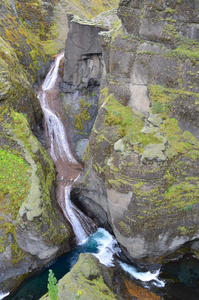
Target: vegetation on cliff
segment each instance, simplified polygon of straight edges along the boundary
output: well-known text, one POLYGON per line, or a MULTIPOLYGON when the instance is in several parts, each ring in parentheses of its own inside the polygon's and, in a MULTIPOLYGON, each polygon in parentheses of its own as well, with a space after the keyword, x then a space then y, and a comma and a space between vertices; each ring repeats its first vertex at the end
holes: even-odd
MULTIPOLYGON (((116 299, 111 291, 104 282, 102 275, 100 264, 96 258, 90 254, 80 254, 79 260, 69 273, 64 276, 58 283, 58 297, 61 299, 69 299, 96 300, 111 300, 116 299)), ((47 299, 51 299, 47 293, 40 299, 42 300, 47 299)))
MULTIPOLYGON (((107 200, 104 209, 108 215, 117 239, 133 257, 150 260, 155 257, 159 257, 173 251, 187 241, 193 240, 199 236, 197 219, 198 213, 198 188, 199 176, 198 169, 199 159, 198 152, 199 146, 198 125, 198 48, 197 31, 192 22, 193 18, 197 22, 193 3, 184 0, 181 6, 175 1, 171 5, 163 1, 142 1, 138 2, 121 0, 118 13, 126 30, 124 35, 119 28, 112 36, 107 32, 100 36, 105 56, 109 62, 106 66, 106 72, 102 81, 99 110, 84 158, 87 168, 81 181, 84 197, 93 176, 99 177, 106 183, 107 191, 107 200), (190 10, 189 19, 190 25, 183 23, 186 8, 190 10), (172 13, 173 22, 168 18, 172 13)), ((95 201, 99 203, 98 194, 95 201)))
MULTIPOLYGON (((40 105, 33 88, 33 83, 37 80, 39 84, 43 79, 49 64, 50 57, 59 51, 63 50, 67 32, 61 27, 63 15, 81 9, 83 15, 89 14, 93 16, 101 11, 105 5, 107 9, 115 5, 117 1, 103 1, 95 4, 95 9, 88 9, 88 2, 76 1, 51 1, 45 2, 37 0, 25 1, 21 0, 11 1, 2 0, 0 16, 0 70, 0 132, 0 147, 1 157, 0 166, 1 170, 0 185, 0 199, 1 203, 0 216, 0 258, 2 262, 1 269, 2 279, 4 283, 0 283, 0 288, 7 283, 10 288, 14 282, 15 287, 21 281, 20 276, 16 281, 15 274, 24 274, 30 271, 33 265, 42 264, 43 259, 49 259, 54 256, 62 245, 71 236, 71 230, 67 227, 54 202, 55 198, 55 172, 54 167, 47 153, 32 133, 36 134, 38 125, 42 119, 42 113, 40 105), (59 41, 60 33, 64 34, 59 41), (37 255, 41 260, 36 259, 37 255), (20 269, 21 273, 16 271, 20 269)), ((67 250, 69 246, 67 242, 64 246, 67 250)))

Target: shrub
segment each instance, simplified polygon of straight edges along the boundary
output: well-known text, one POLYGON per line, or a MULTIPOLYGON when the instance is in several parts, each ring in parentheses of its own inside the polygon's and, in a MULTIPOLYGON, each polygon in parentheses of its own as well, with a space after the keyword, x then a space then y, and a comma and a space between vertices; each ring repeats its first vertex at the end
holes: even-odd
POLYGON ((48 290, 49 298, 52 300, 58 300, 58 291, 57 280, 55 276, 54 275, 53 271, 50 268, 48 278, 48 290))

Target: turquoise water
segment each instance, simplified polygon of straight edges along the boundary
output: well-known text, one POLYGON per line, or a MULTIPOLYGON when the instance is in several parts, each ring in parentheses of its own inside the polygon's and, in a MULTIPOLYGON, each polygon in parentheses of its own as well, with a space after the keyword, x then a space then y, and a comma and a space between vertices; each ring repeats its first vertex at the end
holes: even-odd
MULTIPOLYGON (((167 263, 160 268, 162 269, 152 272, 146 271, 144 272, 137 267, 120 262, 121 267, 131 276, 132 280, 134 280, 139 284, 161 295, 164 300, 199 300, 199 261, 191 256, 185 256, 185 257, 177 261, 167 263)), ((116 241, 106 230, 100 228, 93 234, 81 245, 76 246, 73 250, 59 258, 50 264, 43 270, 41 270, 24 282, 15 293, 4 298, 6 300, 30 300, 32 299, 37 300, 47 292, 47 285, 49 269, 52 269, 57 279, 58 280, 68 273, 72 267, 77 261, 80 253, 91 253, 99 258, 102 263, 108 266, 113 266, 113 262, 115 254, 119 255, 120 251, 116 241)))
POLYGON ((84 244, 76 246, 73 250, 68 253, 57 259, 52 263, 48 265, 46 269, 39 272, 25 281, 19 288, 17 292, 4 298, 4 299, 9 300, 30 300, 32 299, 37 300, 47 292, 47 285, 49 269, 53 269, 52 270, 58 280, 68 273, 72 267, 77 261, 80 253, 91 253, 97 256, 102 263, 108 266, 113 265, 113 261, 115 253, 119 253, 119 249, 116 241, 105 229, 99 228, 95 233, 90 236, 84 244))
POLYGON ((16 295, 10 295, 3 299, 22 300, 28 300, 32 299, 36 300, 38 299, 47 292, 47 287, 48 275, 49 269, 52 269, 57 279, 58 280, 64 276, 65 274, 69 272, 72 267, 77 261, 80 253, 98 253, 97 243, 95 239, 91 238, 83 245, 76 246, 73 250, 68 253, 60 258, 56 260, 51 264, 44 270, 39 272, 27 280, 20 286, 19 291, 14 294, 16 295))
POLYGON ((162 272, 161 277, 166 280, 166 284, 165 288, 166 290, 166 294, 164 297, 165 300, 199 300, 199 261, 193 257, 186 255, 181 259, 177 261, 171 262, 162 266, 162 272))

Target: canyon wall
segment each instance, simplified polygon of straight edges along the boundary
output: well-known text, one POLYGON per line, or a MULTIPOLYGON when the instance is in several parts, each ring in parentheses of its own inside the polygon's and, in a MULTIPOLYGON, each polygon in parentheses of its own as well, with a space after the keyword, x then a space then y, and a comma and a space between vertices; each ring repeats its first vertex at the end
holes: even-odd
POLYGON ((43 142, 42 131, 42 111, 35 93, 44 78, 50 63, 51 56, 64 49, 63 34, 65 42, 67 22, 61 30, 61 25, 63 20, 62 16, 77 10, 82 10, 82 15, 93 16, 101 11, 104 6, 107 10, 118 1, 103 1, 92 10, 87 1, 60 1, 24 1, 20 0, 12 1, 1 0, 0 21, 0 47, 0 132, 0 199, 1 203, 0 212, 0 290, 6 291, 16 287, 26 275, 34 269, 47 263, 59 254, 70 249, 69 239, 72 235, 71 229, 64 219, 57 206, 55 194, 56 185, 55 180, 56 173, 53 163, 38 138, 43 142))
POLYGON ((199 148, 198 121, 199 103, 198 92, 198 69, 199 51, 198 34, 199 22, 198 17, 199 1, 132 1, 120 1, 118 13, 123 26, 109 32, 101 32, 99 37, 103 51, 105 66, 100 88, 99 108, 97 117, 89 139, 89 144, 84 154, 85 172, 76 184, 73 193, 73 197, 85 211, 89 210, 99 223, 111 226, 118 241, 129 258, 134 258, 149 262, 172 253, 182 245, 199 237, 198 217, 199 209, 198 197, 199 185, 199 175, 198 171, 199 159, 198 152, 199 148))

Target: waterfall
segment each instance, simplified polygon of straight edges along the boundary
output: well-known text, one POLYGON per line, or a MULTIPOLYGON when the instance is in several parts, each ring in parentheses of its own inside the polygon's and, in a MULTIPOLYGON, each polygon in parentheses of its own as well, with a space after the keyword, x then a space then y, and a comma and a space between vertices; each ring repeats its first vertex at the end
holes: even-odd
MULTIPOLYGON (((40 101, 44 116, 44 126, 45 134, 48 146, 48 151, 56 167, 58 173, 57 178, 57 199, 64 215, 72 227, 78 244, 88 243, 93 240, 97 244, 98 252, 93 254, 104 264, 107 266, 114 266, 113 261, 115 255, 119 255, 121 251, 117 243, 116 239, 105 230, 100 227, 88 240, 87 238, 92 231, 96 230, 96 226, 92 220, 85 215, 71 202, 70 193, 72 187, 72 183, 79 177, 82 166, 75 159, 71 151, 67 136, 67 123, 64 119, 64 116, 61 105, 59 101, 58 88, 58 84, 60 80, 59 73, 59 65, 65 54, 62 53, 56 57, 37 95, 40 101)), ((150 282, 159 287, 164 287, 164 282, 158 279, 160 269, 153 273, 149 272, 142 272, 133 267, 122 262, 120 264, 124 271, 128 273, 135 278, 146 283, 150 282)))
POLYGON ((77 162, 72 153, 70 147, 67 136, 67 120, 63 112, 62 106, 59 101, 58 85, 60 80, 59 69, 61 60, 64 59, 64 53, 57 55, 43 83, 38 92, 37 96, 40 101, 44 116, 44 130, 47 148, 48 151, 56 167, 57 173, 57 199, 64 215, 71 225, 75 234, 77 243, 82 243, 92 231, 96 229, 96 226, 93 221, 81 212, 70 200, 70 193, 72 184, 79 176, 82 168, 81 164, 77 162))

